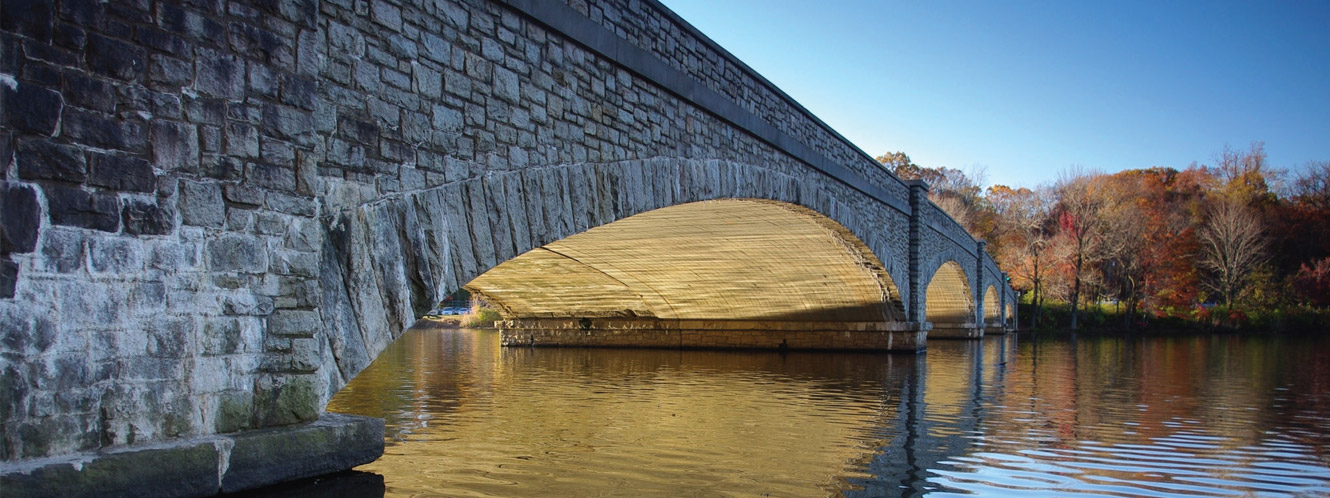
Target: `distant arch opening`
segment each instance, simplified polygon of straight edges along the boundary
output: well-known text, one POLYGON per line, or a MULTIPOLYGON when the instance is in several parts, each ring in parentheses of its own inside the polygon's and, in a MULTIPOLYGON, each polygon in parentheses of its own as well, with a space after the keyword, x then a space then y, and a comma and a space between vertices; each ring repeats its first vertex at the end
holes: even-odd
POLYGON ((945 261, 935 272, 930 280, 925 292, 925 306, 926 320, 932 323, 933 328, 928 337, 969 337, 975 335, 974 312, 973 299, 967 277, 962 267, 954 261, 945 261))
POLYGON ((1002 311, 996 288, 990 285, 987 288, 984 295, 984 323, 991 325, 1000 324, 1002 311))

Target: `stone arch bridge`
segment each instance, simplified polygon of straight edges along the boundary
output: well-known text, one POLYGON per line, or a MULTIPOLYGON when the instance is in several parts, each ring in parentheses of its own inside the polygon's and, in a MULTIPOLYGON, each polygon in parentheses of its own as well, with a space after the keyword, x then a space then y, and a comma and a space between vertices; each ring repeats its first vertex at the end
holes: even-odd
POLYGON ((782 347, 923 350, 925 337, 972 337, 1013 324, 1015 296, 985 248, 926 198, 926 185, 899 180, 752 70, 654 0, 435 0, 140 1, 4 0, 0 14, 0 253, 0 485, 19 494, 147 493, 208 494, 345 468, 377 456, 382 448, 382 422, 321 412, 327 400, 429 307, 464 284, 495 301, 508 315, 504 340, 516 344, 782 347))

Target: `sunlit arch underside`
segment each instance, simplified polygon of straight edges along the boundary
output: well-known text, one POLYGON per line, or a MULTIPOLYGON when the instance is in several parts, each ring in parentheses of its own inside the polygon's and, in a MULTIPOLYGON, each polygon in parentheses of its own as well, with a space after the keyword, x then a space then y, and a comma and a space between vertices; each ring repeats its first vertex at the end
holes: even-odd
POLYGON ((953 261, 947 261, 940 266, 929 281, 925 295, 925 306, 926 320, 936 325, 952 325, 973 323, 974 319, 973 299, 967 277, 961 266, 953 261))
POLYGON ((679 319, 896 322, 904 320, 898 291, 876 256, 850 231, 822 215, 792 204, 750 199, 729 199, 682 204, 639 214, 542 246, 495 267, 464 286, 499 307, 505 318, 620 317, 679 319))
POLYGON ((1001 321, 1001 307, 996 288, 990 285, 987 288, 984 295, 984 321, 986 324, 997 323, 1001 321))

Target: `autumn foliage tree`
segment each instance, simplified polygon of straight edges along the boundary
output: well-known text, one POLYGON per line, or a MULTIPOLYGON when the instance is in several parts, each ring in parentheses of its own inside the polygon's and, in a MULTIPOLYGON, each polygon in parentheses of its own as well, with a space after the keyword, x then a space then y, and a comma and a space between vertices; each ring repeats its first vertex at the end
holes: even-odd
POLYGON ((1046 299, 1071 305, 1070 327, 1081 327, 1083 307, 1110 300, 1121 313, 1124 328, 1162 316, 1193 318, 1209 313, 1200 304, 1219 300, 1227 307, 1330 306, 1330 161, 1309 163, 1288 183, 1283 172, 1268 165, 1263 142, 1254 142, 1245 149, 1224 148, 1209 166, 1194 164, 1182 170, 1158 167, 1103 174, 1073 169, 1063 173, 1054 185, 1030 189, 998 185, 982 190, 983 175, 942 167, 922 167, 900 151, 877 157, 884 166, 904 179, 922 179, 930 184, 930 199, 958 220, 974 237, 987 240, 990 252, 1031 305, 1031 323, 1037 323, 1046 299))

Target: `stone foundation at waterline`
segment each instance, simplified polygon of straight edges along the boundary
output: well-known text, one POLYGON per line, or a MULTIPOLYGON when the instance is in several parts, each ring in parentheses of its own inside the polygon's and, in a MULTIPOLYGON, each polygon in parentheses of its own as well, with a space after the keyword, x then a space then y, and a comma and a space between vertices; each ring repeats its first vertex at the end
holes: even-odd
POLYGON ((789 322, 726 320, 675 320, 603 318, 559 319, 538 319, 506 320, 497 323, 503 345, 518 347, 631 347, 673 349, 717 349, 820 350, 899 351, 917 352, 922 351, 927 331, 908 323, 861 322, 789 322))

